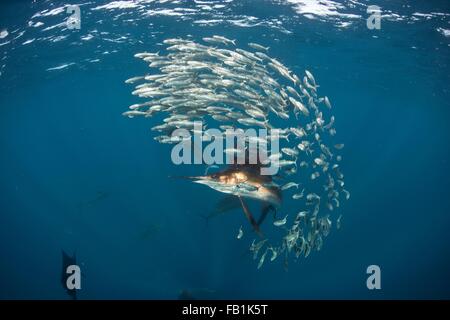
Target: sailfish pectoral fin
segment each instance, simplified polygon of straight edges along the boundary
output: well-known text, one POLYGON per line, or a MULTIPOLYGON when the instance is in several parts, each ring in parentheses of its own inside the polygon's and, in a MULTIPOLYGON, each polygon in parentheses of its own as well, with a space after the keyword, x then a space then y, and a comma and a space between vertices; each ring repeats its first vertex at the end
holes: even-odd
POLYGON ((232 211, 241 207, 241 205, 239 201, 235 195, 227 195, 216 204, 215 207, 209 214, 205 215, 200 214, 200 217, 204 218, 207 225, 211 218, 213 218, 226 213, 232 211))
POLYGON ((239 201, 236 197, 235 195, 225 195, 221 200, 217 202, 213 212, 209 216, 213 216, 241 207, 241 205, 239 201))
POLYGON ((251 224, 256 233, 261 237, 263 237, 263 234, 262 234, 258 224, 251 213, 250 212, 247 206, 240 195, 238 197, 241 203, 244 213, 251 224))

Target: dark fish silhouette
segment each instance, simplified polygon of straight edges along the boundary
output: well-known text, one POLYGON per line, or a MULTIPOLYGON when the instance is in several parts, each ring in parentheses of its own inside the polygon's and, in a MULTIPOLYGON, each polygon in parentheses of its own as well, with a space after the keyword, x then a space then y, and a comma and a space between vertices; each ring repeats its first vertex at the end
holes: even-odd
POLYGON ((178 296, 178 300, 196 300, 192 293, 188 290, 184 289, 182 290, 181 290, 178 296))
POLYGON ((77 207, 80 209, 88 208, 92 207, 102 200, 109 198, 110 194, 107 192, 102 191, 98 191, 94 197, 92 199, 78 203, 77 207))
POLYGON ((159 224, 153 223, 149 223, 151 224, 147 225, 143 232, 139 235, 139 239, 142 240, 146 240, 150 239, 156 235, 161 229, 161 225, 159 224))

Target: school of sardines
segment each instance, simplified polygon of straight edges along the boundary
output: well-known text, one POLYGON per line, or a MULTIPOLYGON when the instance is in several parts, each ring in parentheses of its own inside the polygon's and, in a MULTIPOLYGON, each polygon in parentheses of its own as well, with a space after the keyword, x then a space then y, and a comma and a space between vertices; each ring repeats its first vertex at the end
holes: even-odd
MULTIPOLYGON (((290 214, 278 214, 271 223, 279 236, 274 239, 253 240, 250 249, 254 259, 259 259, 258 268, 266 261, 282 257, 286 268, 291 252, 296 259, 302 255, 306 258, 312 250, 321 250, 324 238, 328 236, 333 225, 339 230, 341 223, 341 216, 338 212, 341 200, 350 198, 350 194, 344 187, 344 178, 339 165, 342 160, 340 152, 344 145, 333 141, 336 134, 335 122, 330 101, 327 96, 319 97, 318 92, 319 86, 311 72, 306 71, 300 78, 278 60, 269 56, 268 48, 256 43, 248 43, 246 49, 236 48, 236 41, 217 35, 203 39, 203 44, 192 40, 176 38, 163 40, 166 54, 145 52, 138 53, 134 56, 144 60, 155 71, 146 75, 127 79, 126 83, 139 82, 132 94, 147 99, 146 103, 132 104, 124 115, 130 117, 139 116, 150 117, 157 113, 165 116, 164 121, 151 129, 160 133, 154 138, 161 143, 173 143, 180 142, 170 135, 176 128, 183 128, 194 132, 194 121, 216 122, 226 136, 226 129, 257 128, 277 129, 280 140, 279 152, 270 154, 269 159, 277 159, 281 172, 273 178, 280 181, 279 185, 284 194, 285 201, 292 201, 300 211, 290 214), (278 125, 283 122, 289 124, 285 127, 278 125)), ((236 238, 242 239, 243 231, 241 227, 236 238)))

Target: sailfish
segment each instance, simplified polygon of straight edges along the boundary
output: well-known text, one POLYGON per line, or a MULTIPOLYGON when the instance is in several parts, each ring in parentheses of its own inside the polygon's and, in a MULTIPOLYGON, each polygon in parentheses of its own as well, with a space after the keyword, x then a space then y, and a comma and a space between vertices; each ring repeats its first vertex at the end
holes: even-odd
POLYGON ((281 191, 278 185, 273 182, 272 176, 266 175, 261 175, 261 164, 246 164, 242 165, 233 165, 221 171, 201 176, 189 176, 179 177, 191 180, 195 183, 202 184, 222 193, 231 195, 221 203, 227 205, 222 207, 224 211, 232 208, 232 201, 238 199, 241 206, 246 217, 257 234, 263 238, 263 235, 260 229, 260 225, 271 210, 275 211, 281 204, 282 199, 281 195, 281 191), (248 208, 245 199, 255 199, 263 204, 261 215, 257 221, 248 208))

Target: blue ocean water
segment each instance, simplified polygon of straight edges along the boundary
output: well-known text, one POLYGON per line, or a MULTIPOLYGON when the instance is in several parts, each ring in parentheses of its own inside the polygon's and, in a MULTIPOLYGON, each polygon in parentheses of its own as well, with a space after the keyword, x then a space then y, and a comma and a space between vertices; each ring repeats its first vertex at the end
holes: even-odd
POLYGON ((0 299, 68 299, 61 282, 61 250, 76 254, 83 276, 79 299, 177 299, 182 289, 197 298, 224 299, 375 299, 450 298, 450 200, 449 196, 450 94, 450 3, 446 1, 331 1, 327 0, 254 1, 96 1, 80 3, 81 29, 67 29, 67 1, 11 1, 0 4, 0 149, 0 299), (281 263, 269 263, 257 271, 256 263, 246 251, 249 245, 236 239, 237 228, 247 222, 239 210, 213 219, 206 225, 201 215, 210 210, 221 195, 204 187, 167 178, 172 175, 203 174, 204 166, 176 166, 170 160, 170 147, 156 142, 150 129, 155 123, 151 118, 128 119, 121 114, 138 101, 123 80, 149 72, 146 64, 132 56, 138 52, 160 50, 163 39, 189 36, 196 40, 216 34, 237 40, 238 44, 256 42, 270 47, 270 53, 299 75, 306 69, 313 72, 322 93, 331 98, 339 137, 345 144, 342 165, 351 199, 342 206, 342 229, 332 231, 321 251, 290 265, 286 272, 281 263), (382 11, 381 29, 369 30, 366 25, 367 5, 378 5, 382 11), (366 268, 374 264, 381 267, 381 290, 368 290, 366 268))

